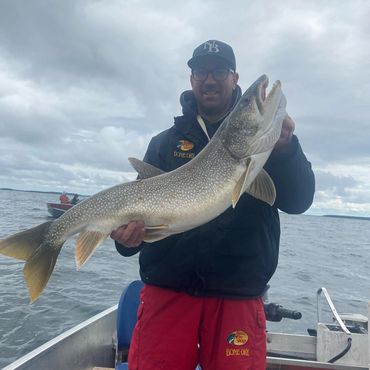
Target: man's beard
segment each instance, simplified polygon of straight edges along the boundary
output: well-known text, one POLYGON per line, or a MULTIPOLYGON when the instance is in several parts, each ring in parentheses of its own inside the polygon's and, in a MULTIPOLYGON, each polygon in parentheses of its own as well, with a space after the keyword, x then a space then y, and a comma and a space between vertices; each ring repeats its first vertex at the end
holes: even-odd
POLYGON ((230 103, 222 106, 210 106, 198 105, 198 109, 200 113, 203 113, 208 116, 215 116, 225 114, 227 113, 230 106, 230 103))

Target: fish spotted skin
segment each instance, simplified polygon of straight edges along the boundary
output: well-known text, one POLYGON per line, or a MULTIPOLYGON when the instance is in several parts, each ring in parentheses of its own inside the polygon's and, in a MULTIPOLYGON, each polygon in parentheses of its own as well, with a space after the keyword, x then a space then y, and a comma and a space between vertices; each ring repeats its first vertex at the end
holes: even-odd
POLYGON ((231 205, 235 207, 241 195, 246 192, 272 205, 275 200, 275 188, 268 174, 264 171, 263 167, 280 135, 283 120, 285 116, 286 101, 279 81, 275 83, 265 99, 264 92, 268 83, 268 77, 263 75, 245 92, 236 106, 220 127, 206 147, 191 161, 171 172, 164 173, 145 163, 135 159, 131 160, 139 174, 146 173, 146 178, 117 185, 102 191, 74 206, 59 218, 36 227, 10 236, 0 241, 0 253, 8 256, 26 261, 23 271, 31 300, 36 300, 48 282, 63 244, 72 235, 79 234, 76 244, 76 264, 79 269, 92 254, 98 245, 110 235, 111 231, 134 220, 143 220, 146 226, 144 241, 151 242, 198 227, 221 214, 231 205), (148 173, 153 173, 153 177, 148 177, 148 173))

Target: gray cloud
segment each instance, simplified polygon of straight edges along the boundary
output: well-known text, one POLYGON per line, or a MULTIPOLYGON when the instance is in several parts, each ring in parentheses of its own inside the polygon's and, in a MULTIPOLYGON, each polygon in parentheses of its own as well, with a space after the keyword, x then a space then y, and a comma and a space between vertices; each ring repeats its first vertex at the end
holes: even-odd
POLYGON ((330 189, 334 189, 335 193, 340 196, 347 195, 349 190, 346 190, 359 184, 353 177, 349 176, 336 176, 329 172, 320 171, 316 171, 315 174, 318 181, 318 185, 315 189, 323 191, 330 189))
POLYGON ((315 154, 316 160, 321 162, 340 161, 349 164, 351 163, 356 164, 360 158, 365 158, 370 159, 369 139, 370 135, 370 128, 365 120, 365 115, 361 121, 353 119, 349 117, 344 118, 332 116, 323 116, 319 117, 313 115, 304 117, 299 116, 295 117, 299 125, 296 130, 304 137, 305 145, 305 149, 309 152, 315 154))

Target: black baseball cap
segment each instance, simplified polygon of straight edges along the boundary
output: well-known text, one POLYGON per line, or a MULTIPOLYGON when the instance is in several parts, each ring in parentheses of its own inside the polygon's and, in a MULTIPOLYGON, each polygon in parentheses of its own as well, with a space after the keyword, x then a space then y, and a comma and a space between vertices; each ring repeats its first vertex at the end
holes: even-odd
POLYGON ((236 70, 236 62, 234 53, 232 48, 227 44, 223 42, 216 40, 208 40, 200 45, 194 50, 192 58, 187 62, 188 66, 192 69, 196 66, 198 62, 202 57, 212 55, 210 56, 215 56, 225 60, 234 71, 236 70))

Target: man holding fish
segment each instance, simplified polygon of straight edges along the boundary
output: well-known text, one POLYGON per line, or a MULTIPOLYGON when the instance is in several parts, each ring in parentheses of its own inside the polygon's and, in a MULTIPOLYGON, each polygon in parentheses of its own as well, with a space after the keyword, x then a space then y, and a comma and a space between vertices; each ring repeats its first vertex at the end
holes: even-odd
MULTIPOLYGON (((118 252, 124 256, 130 256, 140 251, 140 274, 144 283, 138 315, 138 322, 134 332, 129 355, 129 370, 194 370, 197 363, 205 370, 265 369, 266 357, 265 319, 262 295, 278 264, 280 229, 278 209, 291 214, 304 213, 312 203, 315 185, 314 174, 294 133, 295 123, 285 112, 285 99, 278 81, 266 95, 268 80, 264 75, 254 83, 243 96, 239 87, 234 52, 230 46, 218 40, 209 40, 197 47, 188 63, 191 70, 191 91, 185 91, 180 98, 184 115, 175 118, 174 126, 151 139, 144 161, 152 166, 138 162, 136 167, 140 178, 159 176, 183 166, 197 156, 213 137, 225 150, 214 150, 205 167, 204 180, 193 181, 193 198, 199 193, 209 192, 206 201, 200 199, 199 206, 187 209, 195 219, 207 209, 202 202, 211 202, 221 190, 211 188, 211 184, 222 182, 230 204, 215 211, 216 218, 204 224, 194 221, 195 228, 163 238, 165 226, 150 230, 144 220, 133 218, 131 222, 112 231, 111 236, 115 241, 118 252), (237 181, 228 185, 227 167, 238 159, 237 181), (224 121, 241 137, 245 134, 248 139, 230 139, 224 121), (228 156, 224 167, 211 167, 223 156, 228 156)), ((189 207, 186 200, 175 207, 189 207)))
POLYGON ((312 204, 315 184, 313 172, 294 133, 294 122, 286 113, 286 100, 279 81, 275 82, 267 95, 268 78, 263 74, 241 95, 234 53, 230 46, 217 40, 209 40, 196 48, 188 64, 191 69, 191 91, 184 92, 180 99, 184 114, 176 118, 174 126, 153 138, 143 161, 133 158, 129 159, 141 179, 116 185, 102 191, 77 204, 57 219, 17 233, 0 240, 0 254, 25 261, 23 272, 31 303, 38 298, 47 285, 65 241, 77 234, 75 253, 76 264, 79 269, 109 235, 116 240, 117 249, 124 257, 140 252, 140 274, 145 285, 129 355, 130 370, 170 369, 193 370, 198 362, 204 370, 265 369, 265 320, 262 296, 278 262, 280 230, 278 209, 288 213, 302 213, 312 204))

